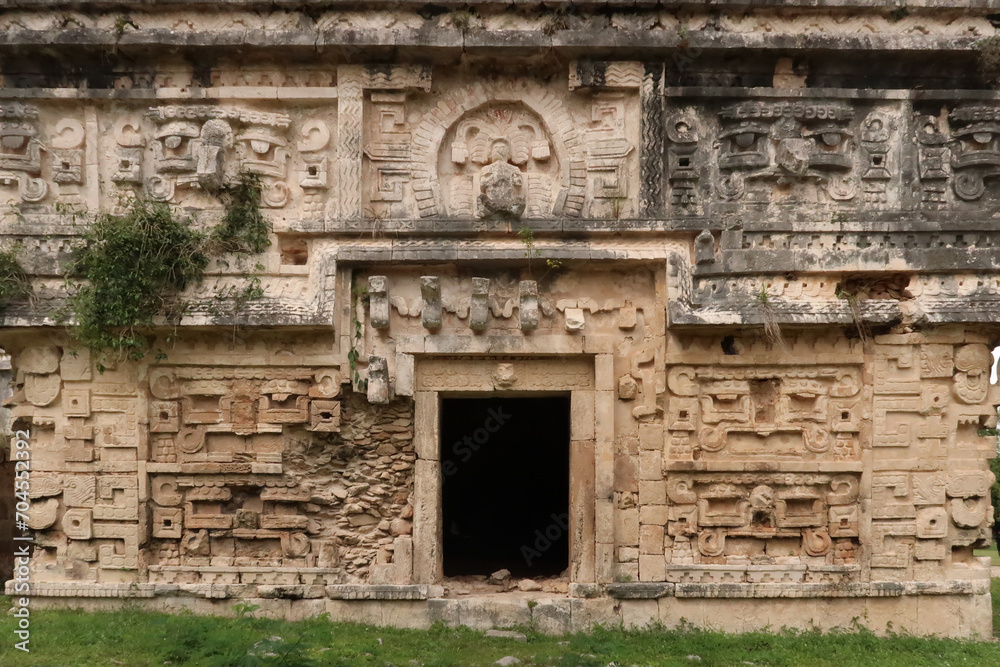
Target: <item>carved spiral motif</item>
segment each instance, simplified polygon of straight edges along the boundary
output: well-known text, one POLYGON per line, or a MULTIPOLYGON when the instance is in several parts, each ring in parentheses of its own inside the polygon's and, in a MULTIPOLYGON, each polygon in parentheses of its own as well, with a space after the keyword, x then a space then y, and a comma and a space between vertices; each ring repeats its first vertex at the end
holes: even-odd
POLYGON ((280 208, 285 206, 289 199, 289 188, 284 182, 274 182, 265 189, 263 196, 263 201, 266 206, 273 208, 280 208))
POLYGON ((722 427, 705 427, 699 433, 699 445, 702 450, 710 452, 718 452, 725 448, 727 443, 726 432, 722 427))
POLYGON ((693 504, 697 502, 697 496, 693 488, 693 483, 691 479, 687 477, 672 477, 667 480, 666 486, 668 495, 671 501, 678 504, 693 504))
POLYGON ((832 540, 826 530, 816 530, 808 528, 803 531, 803 548, 809 556, 823 556, 828 553, 832 545, 832 540))
POLYGON ((205 430, 202 428, 185 428, 180 431, 177 436, 177 444, 181 451, 188 454, 195 453, 201 450, 205 443, 205 430))
POLYGON ((40 178, 26 178, 22 184, 21 197, 27 202, 38 202, 45 198, 48 190, 48 186, 44 180, 40 178))
POLYGON ((706 556, 720 556, 724 554, 726 537, 725 532, 719 528, 714 530, 705 530, 698 534, 698 546, 701 553, 706 556))
POLYGON ((988 371, 991 365, 992 358, 989 349, 986 345, 978 344, 971 344, 960 347, 955 354, 955 367, 960 371, 969 373, 971 372, 982 373, 988 371))
POLYGON ((827 189, 828 193, 832 199, 839 201, 845 201, 853 199, 857 193, 857 183, 848 178, 837 177, 830 179, 827 189))
POLYGON ((859 490, 859 481, 855 476, 846 474, 834 477, 829 484, 832 491, 828 497, 828 504, 833 505, 842 505, 851 504, 857 501, 859 490))
POLYGON ((988 504, 983 497, 977 498, 954 498, 949 501, 948 506, 952 519, 953 523, 960 528, 976 528, 986 521, 988 504))
POLYGON ((829 451, 833 441, 831 433, 828 430, 812 426, 804 431, 804 443, 807 450, 814 453, 823 453, 829 451))
POLYGON ((171 181, 159 176, 152 176, 147 179, 146 188, 148 194, 152 199, 160 201, 168 201, 173 198, 174 192, 174 183, 171 181))
POLYGON ((150 371, 149 384, 150 393, 156 398, 166 400, 178 398, 180 394, 178 384, 175 376, 171 371, 155 369, 150 371))
POLYGON ((957 196, 962 199, 968 201, 974 200, 979 198, 985 193, 985 184, 983 179, 980 174, 966 173, 960 173, 955 176, 954 183, 954 189, 957 196))
POLYGON ((745 181, 742 175, 738 173, 733 173, 725 176, 720 179, 717 186, 719 194, 723 199, 731 201, 737 200, 743 197, 746 191, 745 181))

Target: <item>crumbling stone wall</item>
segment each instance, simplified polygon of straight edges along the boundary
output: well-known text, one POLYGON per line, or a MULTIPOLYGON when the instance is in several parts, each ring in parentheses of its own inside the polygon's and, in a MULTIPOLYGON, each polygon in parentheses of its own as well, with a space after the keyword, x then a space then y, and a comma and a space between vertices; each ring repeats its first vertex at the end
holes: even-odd
POLYGON ((414 459, 412 401, 401 398, 386 406, 370 406, 364 396, 351 393, 342 398, 341 431, 321 438, 293 440, 284 454, 289 473, 300 485, 309 484, 315 491, 305 509, 320 525, 320 535, 339 543, 339 562, 345 574, 345 581, 366 581, 370 572, 373 582, 385 577, 387 583, 407 583, 409 577, 395 574, 391 565, 410 567, 413 507, 412 496, 414 459))
POLYGON ((45 582, 89 582, 97 585, 138 582, 199 586, 211 584, 233 585, 246 594, 254 585, 314 586, 325 583, 399 580, 396 570, 410 567, 413 463, 413 406, 406 399, 368 410, 364 397, 349 392, 342 398, 340 383, 331 381, 330 369, 315 364, 323 349, 322 337, 250 336, 234 342, 212 336, 175 341, 169 359, 161 363, 120 362, 101 373, 88 352, 58 338, 50 346, 19 348, 19 379, 12 418, 32 430, 31 526, 38 537, 33 567, 45 582))

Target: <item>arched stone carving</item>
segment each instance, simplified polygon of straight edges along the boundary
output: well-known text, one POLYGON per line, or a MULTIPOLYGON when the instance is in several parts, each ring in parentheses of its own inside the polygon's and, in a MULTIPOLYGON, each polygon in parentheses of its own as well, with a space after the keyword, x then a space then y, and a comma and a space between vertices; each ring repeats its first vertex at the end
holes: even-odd
POLYGON ((467 113, 448 133, 439 157, 439 178, 445 183, 447 212, 451 215, 490 218, 544 217, 551 214, 553 184, 558 178, 558 161, 553 157, 548 136, 539 117, 519 104, 489 104, 467 113))
POLYGON ((413 132, 412 157, 413 188, 421 217, 475 215, 482 191, 467 192, 470 187, 478 188, 482 178, 480 171, 489 165, 491 149, 497 141, 509 143, 511 157, 508 162, 521 172, 525 207, 522 217, 580 216, 584 203, 586 188, 586 151, 572 117, 554 93, 531 81, 501 80, 493 83, 480 83, 456 90, 445 96, 441 104, 427 115, 413 132))

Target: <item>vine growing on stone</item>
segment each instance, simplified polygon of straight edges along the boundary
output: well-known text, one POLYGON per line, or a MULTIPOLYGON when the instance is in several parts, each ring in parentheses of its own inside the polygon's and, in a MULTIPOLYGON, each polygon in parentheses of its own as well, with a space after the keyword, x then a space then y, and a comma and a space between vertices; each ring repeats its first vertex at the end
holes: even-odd
POLYGON ((0 310, 13 302, 30 298, 32 294, 31 284, 27 274, 18 260, 16 249, 1 249, 0 254, 0 310))
POLYGON ((244 171, 239 174, 234 182, 225 184, 215 193, 224 204, 225 212, 219 224, 211 231, 210 238, 213 253, 258 254, 270 247, 269 226, 261 211, 262 187, 259 175, 254 172, 244 171))
POLYGON ((123 215, 100 213, 86 229, 68 269, 69 309, 75 321, 72 334, 79 342, 95 351, 130 359, 142 359, 148 346, 148 337, 156 315, 179 316, 179 304, 171 303, 171 296, 200 281, 210 258, 204 253, 205 235, 193 229, 189 219, 178 219, 167 204, 136 197, 123 215))
MULTIPOLYGON (((141 197, 131 198, 123 214, 99 213, 85 227, 66 272, 68 299, 62 318, 74 320, 70 332, 77 341, 99 354, 98 367, 102 371, 108 358, 138 360, 146 354, 158 316, 174 322, 185 312, 187 305, 178 295, 187 287, 201 282, 210 259, 231 253, 240 261, 252 254, 260 253, 270 245, 267 223, 260 211, 261 185, 257 174, 241 173, 235 182, 222 187, 217 193, 226 208, 222 221, 208 233, 196 229, 190 217, 180 215, 168 204, 141 197)), ((249 300, 263 296, 258 273, 263 267, 257 263, 244 290, 231 290, 216 296, 232 301, 237 312, 249 300)))

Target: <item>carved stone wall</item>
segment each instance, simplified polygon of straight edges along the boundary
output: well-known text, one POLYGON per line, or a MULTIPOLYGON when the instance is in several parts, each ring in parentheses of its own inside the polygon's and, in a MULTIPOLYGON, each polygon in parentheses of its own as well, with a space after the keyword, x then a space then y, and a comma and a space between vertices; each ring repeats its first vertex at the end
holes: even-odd
POLYGON ((245 597, 288 617, 330 611, 335 617, 394 624, 534 622, 551 631, 587 628, 593 621, 676 624, 681 617, 733 629, 801 624, 842 625, 863 616, 871 626, 964 636, 989 633, 988 565, 972 554, 989 540, 992 439, 978 433, 994 424, 1000 392, 988 382, 992 350, 1000 339, 1000 245, 994 211, 1000 199, 1000 99, 977 66, 978 55, 998 28, 982 2, 884 3, 861 0, 796 0, 764 10, 725 0, 708 12, 678 1, 627 12, 526 8, 516 16, 483 2, 432 15, 406 1, 385 9, 231 1, 224 11, 182 0, 142 5, 123 31, 105 4, 22 1, 0 18, 0 246, 17 247, 35 295, 0 312, 0 343, 15 367, 11 420, 32 431, 33 594, 48 601, 138 596, 169 610, 180 593, 208 612, 245 597), (570 537, 568 596, 533 608, 514 600, 457 599, 443 576, 439 398, 453 394, 558 393, 571 396, 570 537), (55 319, 66 298, 63 271, 87 213, 116 212, 133 194, 168 202, 207 228, 223 214, 214 189, 247 169, 260 175, 272 246, 258 257, 261 298, 233 299, 251 280, 246 263, 218 261, 182 295, 189 309, 153 342, 167 357, 113 364, 103 373, 55 319))

